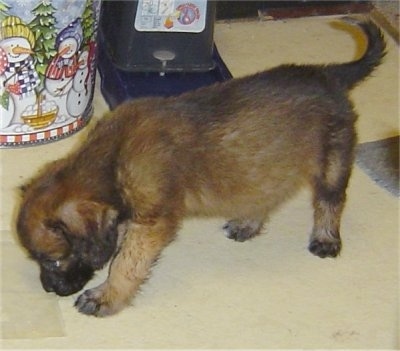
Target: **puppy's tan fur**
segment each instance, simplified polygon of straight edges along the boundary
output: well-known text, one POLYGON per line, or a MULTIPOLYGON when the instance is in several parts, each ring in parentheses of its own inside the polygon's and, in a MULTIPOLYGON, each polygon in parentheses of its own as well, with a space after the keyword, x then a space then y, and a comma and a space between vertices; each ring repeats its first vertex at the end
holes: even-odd
POLYGON ((270 213, 306 182, 314 192, 314 225, 310 240, 309 250, 320 257, 337 256, 341 248, 339 229, 345 198, 345 191, 351 170, 355 140, 354 123, 357 117, 347 96, 349 89, 366 76, 379 64, 384 52, 384 43, 379 30, 372 22, 357 22, 367 35, 369 42, 367 54, 358 61, 347 64, 320 66, 283 66, 252 76, 197 90, 178 97, 142 99, 125 103, 103 118, 80 149, 66 158, 46 167, 27 187, 18 220, 18 231, 23 244, 40 264, 42 283, 46 290, 66 295, 80 290, 93 273, 113 257, 108 278, 101 286, 84 292, 77 300, 76 306, 83 313, 99 316, 113 314, 129 303, 163 248, 173 239, 183 218, 190 215, 223 216, 229 220, 225 227, 229 238, 244 241, 258 234, 270 213))

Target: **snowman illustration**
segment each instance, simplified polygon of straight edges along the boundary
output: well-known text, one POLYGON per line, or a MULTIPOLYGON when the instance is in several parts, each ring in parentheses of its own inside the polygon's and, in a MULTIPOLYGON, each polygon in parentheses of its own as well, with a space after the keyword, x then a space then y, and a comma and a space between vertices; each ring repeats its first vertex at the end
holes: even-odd
POLYGON ((76 118, 80 117, 85 111, 90 101, 93 89, 93 67, 95 58, 96 42, 90 42, 87 48, 83 50, 79 57, 79 66, 73 80, 73 85, 68 94, 67 103, 67 110, 70 115, 76 118))
POLYGON ((83 32, 80 18, 77 18, 66 27, 60 31, 56 38, 55 45, 57 53, 48 66, 45 73, 45 89, 54 99, 60 110, 59 114, 62 119, 66 119, 68 114, 67 108, 67 100, 68 94, 72 87, 73 87, 74 77, 79 68, 80 68, 78 60, 78 52, 83 39, 83 32))
POLYGON ((4 71, 2 75, 1 84, 2 84, 1 93, 3 103, 7 97, 5 94, 9 94, 7 104, 2 104, 2 109, 7 111, 4 120, 2 117, 1 127, 4 128, 11 124, 24 124, 21 116, 25 109, 36 102, 36 93, 35 88, 40 84, 40 80, 34 66, 34 60, 32 56, 35 43, 34 35, 27 25, 25 25, 19 17, 13 16, 9 16, 1 22, 0 29, 0 45, 3 58, 4 71))

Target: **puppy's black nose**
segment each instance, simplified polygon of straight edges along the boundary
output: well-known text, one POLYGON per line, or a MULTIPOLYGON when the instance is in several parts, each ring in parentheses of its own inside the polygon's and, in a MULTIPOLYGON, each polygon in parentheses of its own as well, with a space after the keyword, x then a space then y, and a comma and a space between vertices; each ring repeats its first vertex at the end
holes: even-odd
POLYGON ((52 276, 52 277, 42 274, 41 279, 42 285, 45 291, 51 293, 55 293, 60 296, 66 296, 71 295, 79 291, 83 288, 84 284, 83 282, 77 282, 73 284, 69 284, 62 279, 62 277, 52 276))
POLYGON ((68 271, 59 271, 49 270, 44 267, 41 267, 40 278, 43 287, 45 291, 49 292, 53 292, 60 296, 66 296, 71 295, 81 290, 88 281, 92 277, 94 272, 93 269, 86 265, 79 263, 78 264, 72 265, 68 271))
POLYGON ((57 295, 62 296, 68 296, 73 294, 79 291, 83 288, 83 285, 75 285, 69 286, 62 284, 58 284, 60 285, 55 286, 54 291, 57 295))
POLYGON ((54 288, 53 283, 49 276, 42 271, 41 271, 40 275, 40 279, 42 284, 43 289, 47 292, 54 292, 54 288))
POLYGON ((43 287, 45 291, 50 293, 53 292, 54 292, 54 288, 48 285, 44 285, 42 284, 43 287))

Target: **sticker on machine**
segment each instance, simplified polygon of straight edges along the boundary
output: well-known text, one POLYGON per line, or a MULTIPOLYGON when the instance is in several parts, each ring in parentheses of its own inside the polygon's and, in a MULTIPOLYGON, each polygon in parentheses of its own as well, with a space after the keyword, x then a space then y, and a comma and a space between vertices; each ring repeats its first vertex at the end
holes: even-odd
POLYGON ((142 32, 175 32, 198 33, 202 32, 205 28, 206 22, 207 0, 191 0, 187 1, 177 0, 139 0, 136 13, 135 22, 135 30, 142 32))

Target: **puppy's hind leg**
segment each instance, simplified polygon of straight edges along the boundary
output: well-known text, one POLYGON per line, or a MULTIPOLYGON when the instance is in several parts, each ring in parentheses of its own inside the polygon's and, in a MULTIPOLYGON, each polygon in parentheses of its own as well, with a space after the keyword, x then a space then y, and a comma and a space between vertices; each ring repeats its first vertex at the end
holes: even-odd
POLYGON ((239 242, 243 242, 252 238, 258 235, 262 229, 263 225, 263 221, 253 220, 248 219, 244 220, 233 219, 235 220, 230 220, 222 227, 226 232, 227 239, 228 238, 239 242))
POLYGON ((320 173, 315 178, 313 182, 314 194, 314 227, 310 238, 309 249, 310 252, 322 258, 329 257, 336 257, 341 251, 340 225, 341 217, 345 202, 346 196, 346 190, 351 171, 353 160, 353 151, 355 139, 355 135, 353 129, 348 126, 337 133, 330 133, 331 139, 325 147, 320 173))

